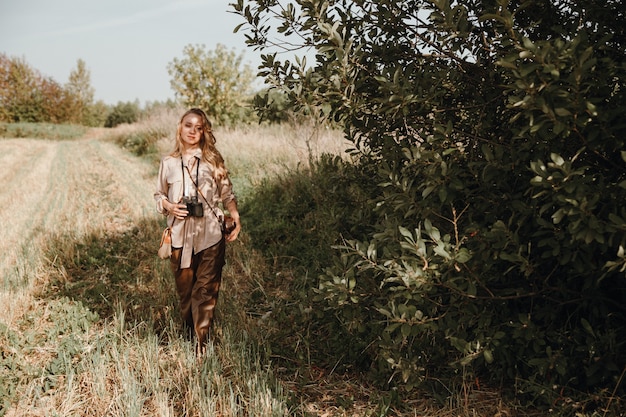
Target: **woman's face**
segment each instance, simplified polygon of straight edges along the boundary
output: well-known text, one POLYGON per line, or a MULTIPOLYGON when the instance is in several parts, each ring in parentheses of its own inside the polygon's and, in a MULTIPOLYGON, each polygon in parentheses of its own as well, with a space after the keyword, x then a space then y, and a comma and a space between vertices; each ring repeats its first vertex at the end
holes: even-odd
POLYGON ((181 122, 180 133, 180 138, 183 144, 186 149, 191 148, 198 147, 198 146, 203 135, 203 122, 201 117, 192 113, 185 116, 181 122))

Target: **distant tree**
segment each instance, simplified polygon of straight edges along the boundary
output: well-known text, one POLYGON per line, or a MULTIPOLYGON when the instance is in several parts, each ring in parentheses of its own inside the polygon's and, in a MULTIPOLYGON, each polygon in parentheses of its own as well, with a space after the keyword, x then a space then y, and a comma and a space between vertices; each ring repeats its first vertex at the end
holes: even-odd
POLYGON ((3 54, 2 59, 1 89, 0 91, 3 116, 7 122, 30 122, 47 121, 48 117, 44 116, 41 111, 42 99, 39 89, 41 77, 35 70, 31 68, 23 58, 10 58, 3 54))
POLYGON ((11 90, 10 79, 9 75, 11 70, 12 63, 10 58, 5 53, 0 53, 0 122, 8 122, 11 117, 11 112, 9 107, 11 90))
POLYGON ((85 63, 82 59, 78 59, 76 66, 70 73, 68 81, 65 87, 70 104, 70 109, 69 120, 78 124, 87 124, 91 115, 91 109, 90 108, 93 104, 94 94, 94 90, 91 84, 91 79, 90 72, 87 68, 85 63))
POLYGON ((171 85, 176 94, 187 107, 196 106, 202 108, 212 120, 220 124, 230 124, 247 119, 246 114, 254 75, 249 66, 243 63, 243 54, 238 55, 221 44, 217 44, 215 50, 205 50, 205 45, 187 45, 183 51, 184 58, 174 58, 168 65, 168 71, 171 77, 171 85))
POLYGON ((10 102, 11 104, 11 94, 12 90, 10 82, 10 74, 12 65, 12 61, 5 53, 0 53, 0 122, 6 122, 10 121, 11 117, 10 102))
POLYGON ((53 123, 66 123, 71 122, 71 99, 65 89, 58 83, 50 77, 46 77, 39 80, 36 92, 33 95, 39 98, 35 101, 38 103, 37 107, 39 110, 39 121, 43 121, 53 123))
POLYGON ((165 100, 167 101, 148 101, 144 103, 142 114, 142 117, 149 117, 160 112, 165 111, 180 111, 180 103, 178 103, 174 100, 170 99, 165 100))
POLYGON ((65 89, 50 77, 45 77, 38 71, 34 69, 22 58, 12 58, 0 53, 0 121, 13 122, 43 122, 62 123, 68 121, 70 99, 65 89))
POLYGON ((139 119, 140 113, 140 108, 139 104, 136 100, 135 102, 119 102, 112 108, 107 117, 105 123, 105 127, 114 127, 125 123, 130 124, 135 122, 139 119))
POLYGON ((83 115, 83 123, 85 126, 96 127, 103 127, 111 111, 111 107, 101 100, 99 100, 88 106, 86 114, 83 115))

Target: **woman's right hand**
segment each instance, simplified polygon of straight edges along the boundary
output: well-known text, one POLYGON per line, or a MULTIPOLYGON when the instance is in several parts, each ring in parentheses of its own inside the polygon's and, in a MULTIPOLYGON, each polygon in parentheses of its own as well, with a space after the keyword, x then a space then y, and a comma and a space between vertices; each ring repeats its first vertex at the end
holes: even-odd
POLYGON ((189 214, 187 210, 187 208, 185 204, 177 203, 171 203, 168 201, 164 204, 164 208, 170 213, 177 219, 181 220, 185 219, 188 215, 189 214))

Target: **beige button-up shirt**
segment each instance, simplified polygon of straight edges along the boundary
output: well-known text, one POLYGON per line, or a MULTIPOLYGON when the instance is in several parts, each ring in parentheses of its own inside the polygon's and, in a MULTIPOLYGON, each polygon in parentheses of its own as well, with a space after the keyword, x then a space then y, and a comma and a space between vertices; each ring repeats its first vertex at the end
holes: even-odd
POLYGON ((222 234, 220 221, 223 217, 223 213, 220 207, 220 202, 224 207, 235 198, 229 178, 227 177, 218 182, 214 178, 212 165, 201 159, 201 152, 199 149, 195 155, 181 165, 181 157, 176 158, 168 155, 162 158, 160 165, 156 189, 154 196, 158 212, 167 215, 167 224, 171 227, 172 247, 177 248, 183 247, 180 268, 190 268, 192 254, 197 253, 214 245, 222 239, 222 234), (184 195, 197 195, 198 201, 202 203, 204 212, 204 217, 187 216, 184 220, 179 220, 165 210, 162 205, 164 198, 173 203, 181 203, 184 195), (198 175, 197 185, 202 195, 198 194, 192 180, 196 182, 196 171, 198 175), (200 164, 197 171, 196 170, 198 162, 200 164), (183 182, 186 189, 183 189, 183 182))

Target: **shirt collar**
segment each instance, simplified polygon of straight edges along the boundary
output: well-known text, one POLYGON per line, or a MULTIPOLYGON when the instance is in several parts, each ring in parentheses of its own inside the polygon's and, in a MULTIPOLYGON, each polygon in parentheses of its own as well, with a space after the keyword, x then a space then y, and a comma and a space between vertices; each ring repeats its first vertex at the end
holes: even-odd
POLYGON ((193 162, 192 158, 196 158, 199 160, 203 159, 202 158, 202 152, 200 149, 196 149, 193 154, 189 159, 185 161, 183 157, 183 160, 185 164, 186 165, 193 166, 194 164, 194 160, 193 162))

